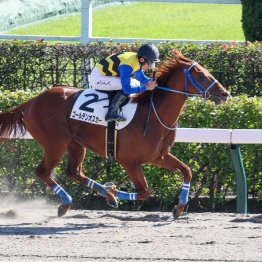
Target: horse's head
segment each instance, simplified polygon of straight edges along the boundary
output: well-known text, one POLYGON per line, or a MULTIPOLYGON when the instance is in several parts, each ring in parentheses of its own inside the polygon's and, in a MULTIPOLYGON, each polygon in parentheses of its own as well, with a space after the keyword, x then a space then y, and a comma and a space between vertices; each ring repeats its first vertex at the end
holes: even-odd
POLYGON ((157 70, 158 84, 164 84, 169 87, 158 86, 159 89, 165 90, 177 93, 188 96, 197 96, 212 100, 217 104, 225 102, 230 95, 228 91, 208 72, 209 71, 197 63, 185 57, 178 51, 174 51, 174 56, 168 60, 162 63, 157 70))
POLYGON ((226 101, 229 96, 229 92, 208 72, 208 70, 203 67, 196 62, 192 62, 191 64, 184 67, 183 72, 184 70, 185 81, 184 88, 185 86, 185 91, 191 93, 189 94, 194 94, 196 93, 201 96, 205 99, 209 99, 213 101, 217 104, 219 104, 226 101))

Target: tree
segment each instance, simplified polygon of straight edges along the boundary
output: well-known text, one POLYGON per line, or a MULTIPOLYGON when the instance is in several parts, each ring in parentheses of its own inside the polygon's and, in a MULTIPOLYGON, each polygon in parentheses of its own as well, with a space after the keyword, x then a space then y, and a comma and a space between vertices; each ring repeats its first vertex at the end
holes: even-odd
POLYGON ((251 42, 258 41, 262 41, 262 1, 260 0, 241 0, 242 6, 242 25, 246 40, 251 42))

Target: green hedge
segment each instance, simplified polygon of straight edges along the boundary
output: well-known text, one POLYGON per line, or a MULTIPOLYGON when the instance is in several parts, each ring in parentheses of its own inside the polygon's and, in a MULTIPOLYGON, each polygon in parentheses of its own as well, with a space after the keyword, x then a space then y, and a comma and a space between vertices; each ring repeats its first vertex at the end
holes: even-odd
MULTIPOLYGON (((208 195, 213 205, 223 202, 226 196, 235 194, 235 177, 230 154, 230 145, 222 144, 200 144, 176 143, 172 149, 173 153, 192 168, 194 175, 192 185, 193 198, 197 199, 201 195, 208 195)), ((186 106, 179 123, 181 127, 234 128, 253 128, 262 129, 262 99, 258 97, 252 98, 243 95, 233 98, 227 103, 217 106, 210 102, 192 98, 188 99, 186 106)), ((42 150, 34 140, 13 140, 0 146, 0 191, 14 189, 22 195, 37 196, 44 196, 48 195, 54 197, 54 194, 47 190, 45 185, 34 176, 34 169, 43 156, 42 150)), ((166 170, 146 165, 145 169, 147 178, 153 195, 161 202, 163 209, 176 201, 182 180, 181 176, 177 173, 172 173, 166 170)), ((133 192, 132 184, 123 169, 116 163, 110 163, 99 157, 89 153, 84 162, 84 170, 86 174, 102 183, 110 181, 114 181, 119 188, 133 192)), ((247 175, 249 193, 254 197, 262 193, 262 145, 241 145, 242 153, 247 175)), ((85 196, 85 189, 67 179, 65 175, 66 159, 56 168, 57 179, 72 195, 76 201, 85 196)), ((0 94, 0 111, 25 101, 34 94, 27 91, 19 91, 15 92, 5 91, 0 94)))
MULTIPOLYGON (((102 57, 113 52, 119 52, 127 50, 131 50, 136 51, 140 43, 130 44, 100 43, 84 45, 72 44, 68 45, 64 44, 59 44, 51 45, 43 42, 3 41, 0 44, 0 89, 9 90, 35 90, 39 91, 54 84, 66 84, 74 86, 81 86, 84 80, 88 79, 88 75, 96 62, 102 57)), ((233 96, 241 94, 246 94, 249 96, 262 95, 262 44, 258 42, 252 44, 240 45, 233 43, 222 45, 217 44, 211 45, 179 44, 171 43, 170 42, 158 44, 162 60, 169 55, 173 49, 179 49, 188 57, 198 62, 209 69, 220 82, 230 91, 233 96)))

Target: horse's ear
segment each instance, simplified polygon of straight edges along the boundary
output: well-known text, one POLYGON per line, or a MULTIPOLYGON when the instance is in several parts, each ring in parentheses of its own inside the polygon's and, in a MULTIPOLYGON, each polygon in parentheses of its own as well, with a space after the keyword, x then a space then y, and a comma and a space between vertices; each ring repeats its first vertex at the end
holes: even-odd
POLYGON ((173 56, 176 57, 183 57, 182 53, 178 50, 177 49, 173 49, 172 52, 173 56))
POLYGON ((192 62, 192 60, 184 56, 181 51, 180 51, 176 49, 174 49, 172 53, 173 53, 173 57, 179 62, 182 63, 180 62, 184 62, 189 63, 187 62, 192 62))

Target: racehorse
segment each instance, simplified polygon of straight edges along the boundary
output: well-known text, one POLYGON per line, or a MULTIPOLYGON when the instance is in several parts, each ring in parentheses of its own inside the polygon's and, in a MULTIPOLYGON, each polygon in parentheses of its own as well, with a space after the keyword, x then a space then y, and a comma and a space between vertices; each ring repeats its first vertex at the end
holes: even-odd
POLYGON ((58 209, 58 216, 63 216, 68 210, 72 202, 71 196, 51 177, 51 173, 66 152, 68 156, 67 174, 68 178, 91 188, 106 198, 111 205, 117 206, 117 199, 132 200, 144 200, 151 194, 143 169, 143 164, 151 164, 173 171, 177 170, 181 171, 184 181, 179 198, 179 203, 173 208, 173 215, 175 219, 179 217, 188 201, 190 182, 192 178, 192 172, 188 166, 171 154, 170 150, 174 143, 176 135, 176 125, 186 100, 189 96, 196 96, 211 100, 218 104, 227 100, 229 93, 204 67, 184 56, 178 51, 173 51, 172 56, 164 60, 156 67, 156 78, 158 87, 152 91, 147 91, 133 97, 131 103, 137 103, 137 108, 134 117, 128 126, 118 131, 116 146, 117 153, 116 159, 125 170, 135 186, 137 193, 129 193, 117 190, 115 186, 105 186, 85 176, 82 170, 82 165, 87 149, 105 158, 105 133, 106 127, 79 121, 69 118, 76 96, 84 90, 67 86, 55 86, 24 103, 6 112, 0 112, 0 139, 9 138, 11 134, 22 133, 27 130, 42 147, 44 151, 44 158, 35 171, 36 176, 46 183, 60 198, 62 202, 58 209), (147 120, 147 132, 143 134, 145 120, 147 120))

